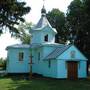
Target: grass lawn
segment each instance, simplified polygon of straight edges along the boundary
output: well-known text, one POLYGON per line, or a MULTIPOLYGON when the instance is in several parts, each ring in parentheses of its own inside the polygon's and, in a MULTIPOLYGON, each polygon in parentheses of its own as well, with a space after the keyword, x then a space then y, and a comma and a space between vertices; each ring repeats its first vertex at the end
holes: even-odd
POLYGON ((13 77, 11 78, 0 78, 0 90, 90 90, 90 80, 78 80, 74 81, 66 80, 60 80, 45 78, 36 78, 29 80, 25 80, 13 77))

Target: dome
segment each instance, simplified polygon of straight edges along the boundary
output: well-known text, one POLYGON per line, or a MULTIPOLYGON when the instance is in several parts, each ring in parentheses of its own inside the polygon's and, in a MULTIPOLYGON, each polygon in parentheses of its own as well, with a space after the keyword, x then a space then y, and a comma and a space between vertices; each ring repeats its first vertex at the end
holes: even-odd
POLYGON ((46 15, 46 9, 44 7, 41 9, 41 13, 45 13, 46 15))
POLYGON ((43 9, 42 7, 41 12, 42 16, 45 16, 46 14, 46 10, 43 5, 43 9))

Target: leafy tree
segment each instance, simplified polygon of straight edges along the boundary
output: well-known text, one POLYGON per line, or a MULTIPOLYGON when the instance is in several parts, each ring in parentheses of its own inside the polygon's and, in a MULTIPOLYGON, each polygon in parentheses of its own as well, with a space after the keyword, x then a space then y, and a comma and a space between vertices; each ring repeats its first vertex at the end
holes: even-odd
POLYGON ((52 26, 52 27, 56 28, 56 29, 58 33, 56 36, 56 42, 60 43, 64 43, 66 39, 65 38, 65 32, 66 32, 64 28, 65 24, 65 17, 64 13, 60 11, 57 9, 53 9, 53 10, 47 13, 47 17, 49 21, 52 26))
MULTIPOLYGON (((85 9, 84 10, 85 14, 84 12, 85 19, 83 27, 86 32, 82 32, 86 34, 85 35, 84 37, 86 37, 82 39, 84 39, 85 46, 84 44, 85 49, 83 49, 87 52, 85 54, 87 55, 90 60, 90 38, 89 40, 90 36, 90 0, 83 0, 84 7, 85 9)), ((90 64, 90 61, 89 62, 90 64)))
POLYGON ((16 33, 18 33, 18 31, 16 27, 14 26, 17 25, 21 22, 24 22, 25 21, 23 17, 23 15, 27 14, 30 10, 30 7, 24 6, 27 4, 25 2, 21 2, 18 0, 0 0, 0 34, 2 34, 4 29, 7 30, 6 28, 8 28, 11 34, 16 33))
POLYGON ((15 33, 14 36, 15 37, 20 39, 23 44, 30 44, 31 38, 31 34, 30 36, 29 30, 31 29, 32 23, 30 23, 24 22, 26 23, 21 23, 18 28, 18 32, 20 33, 15 33))
POLYGON ((90 11, 89 13, 90 7, 90 0, 75 0, 73 1, 72 1, 68 8, 67 16, 66 20, 67 20, 66 24, 68 29, 67 30, 69 31, 68 38, 69 40, 77 46, 78 46, 79 49, 89 58, 90 58, 89 52, 90 54, 90 49, 89 45, 90 47, 90 42, 89 38, 90 32, 89 27, 90 29, 90 11))
POLYGON ((68 8, 67 16, 67 20, 66 18, 67 22, 66 21, 67 25, 69 32, 69 37, 68 38, 72 41, 70 42, 75 43, 76 40, 74 40, 78 37, 79 31, 82 31, 82 25, 81 25, 83 21, 82 19, 83 17, 83 6, 81 1, 79 0, 75 0, 72 2, 71 3, 68 8))

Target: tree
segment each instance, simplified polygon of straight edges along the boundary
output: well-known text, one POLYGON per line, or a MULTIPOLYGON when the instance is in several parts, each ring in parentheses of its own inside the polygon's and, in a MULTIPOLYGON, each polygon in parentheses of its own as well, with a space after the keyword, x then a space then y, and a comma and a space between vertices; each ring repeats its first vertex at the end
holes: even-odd
POLYGON ((18 31, 16 27, 14 26, 17 25, 21 22, 24 22, 25 21, 23 17, 23 15, 27 14, 30 10, 30 7, 24 6, 27 4, 25 2, 21 2, 18 0, 0 0, 0 34, 2 34, 4 29, 7 30, 6 28, 8 28, 11 34, 16 33, 18 33, 18 31))
POLYGON ((29 30, 31 29, 32 23, 30 23, 24 22, 26 23, 21 23, 18 28, 18 33, 15 33, 14 36, 15 37, 20 39, 23 44, 30 44, 31 38, 31 34, 30 36, 29 30))
POLYGON ((66 24, 68 29, 67 29, 69 32, 68 39, 78 47, 88 58, 90 58, 90 54, 89 56, 90 50, 90 46, 89 48, 90 44, 89 36, 90 34, 90 29, 89 31, 90 27, 90 11, 89 13, 90 7, 90 0, 75 0, 73 1, 72 1, 68 8, 67 16, 66 20, 67 20, 66 24))
POLYGON ((75 43, 77 36, 78 38, 79 31, 82 31, 83 27, 82 29, 82 23, 84 18, 83 15, 83 6, 81 1, 79 0, 76 0, 72 1, 68 8, 67 17, 66 21, 67 19, 67 25, 69 32, 69 37, 68 37, 72 43, 75 43), (82 18, 83 18, 83 19, 82 20, 82 18))
POLYGON ((57 9, 53 9, 53 10, 48 12, 47 14, 47 18, 49 21, 52 27, 56 28, 56 29, 58 33, 56 36, 56 42, 60 43, 64 43, 66 39, 65 38, 65 32, 66 32, 64 28, 65 24, 65 17, 64 13, 60 11, 57 9))
MULTIPOLYGON (((84 12, 85 19, 83 27, 86 32, 84 32, 85 34, 85 39, 84 37, 85 45, 85 47, 84 45, 86 53, 85 53, 87 56, 89 60, 90 58, 90 38, 89 40, 90 36, 90 11, 89 13, 90 9, 90 0, 83 0, 84 7, 85 9, 84 10, 85 14, 84 12)), ((89 62, 90 64, 90 61, 89 62)))

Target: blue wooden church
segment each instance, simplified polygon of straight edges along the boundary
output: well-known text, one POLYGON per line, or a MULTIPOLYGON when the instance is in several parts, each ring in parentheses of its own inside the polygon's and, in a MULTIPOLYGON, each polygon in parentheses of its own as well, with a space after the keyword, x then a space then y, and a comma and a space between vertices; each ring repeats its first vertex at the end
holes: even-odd
POLYGON ((59 78, 70 78, 68 79, 74 78, 72 79, 81 78, 86 78, 87 76, 87 58, 73 45, 67 45, 56 43, 55 42, 55 36, 57 33, 56 29, 52 27, 46 17, 46 11, 44 7, 43 7, 41 11, 41 17, 39 21, 36 26, 32 27, 30 31, 30 33, 32 36, 31 40, 31 44, 29 45, 22 44, 18 44, 10 46, 7 47, 8 54, 7 57, 8 57, 7 64, 7 73, 29 73, 32 68, 32 73, 35 73, 40 74, 46 77, 59 78))

